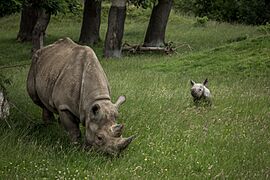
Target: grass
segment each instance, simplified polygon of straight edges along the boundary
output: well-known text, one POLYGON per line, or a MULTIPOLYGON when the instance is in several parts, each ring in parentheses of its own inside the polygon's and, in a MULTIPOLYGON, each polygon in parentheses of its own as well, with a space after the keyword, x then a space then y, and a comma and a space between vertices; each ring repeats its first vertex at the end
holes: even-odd
MULTIPOLYGON (((158 54, 142 54, 134 56, 127 55, 120 60, 105 61, 102 57, 102 42, 94 48, 109 79, 112 91, 112 97, 114 102, 119 95, 125 94, 128 100, 120 109, 120 117, 118 121, 125 124, 124 136, 138 134, 137 138, 119 158, 110 158, 92 151, 87 152, 71 145, 64 130, 56 123, 48 127, 42 125, 40 109, 34 105, 26 93, 25 82, 29 65, 19 67, 3 68, 7 66, 30 63, 29 56, 30 44, 18 44, 15 40, 18 29, 19 15, 0 18, 0 72, 12 80, 12 84, 7 87, 10 100, 13 104, 10 118, 0 122, 0 179, 100 179, 236 179, 268 179, 270 174, 270 133, 269 129, 270 119, 270 84, 269 80, 270 72, 270 37, 264 35, 257 31, 257 27, 223 23, 208 22, 206 28, 193 26, 197 19, 190 17, 185 17, 172 13, 167 30, 167 41, 173 40, 176 45, 187 43, 192 47, 192 51, 185 47, 179 47, 178 53, 169 56, 158 54), (207 76, 209 80, 209 87, 213 95, 213 104, 212 108, 194 107, 189 92, 190 85, 188 80, 202 81, 207 76), (238 42, 233 41, 243 36, 247 37, 238 42)), ((80 17, 53 17, 48 29, 46 43, 48 44, 63 36, 68 36, 78 41, 81 24, 80 17)), ((131 9, 127 18, 124 40, 133 43, 141 43, 147 26, 147 19, 141 12, 131 9)), ((101 36, 103 40, 107 24, 103 20, 101 36)))

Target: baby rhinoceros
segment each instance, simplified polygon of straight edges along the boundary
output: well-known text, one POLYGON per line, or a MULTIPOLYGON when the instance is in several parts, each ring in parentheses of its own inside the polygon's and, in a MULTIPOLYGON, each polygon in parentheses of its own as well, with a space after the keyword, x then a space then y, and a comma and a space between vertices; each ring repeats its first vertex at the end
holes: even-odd
POLYGON ((51 122, 54 118, 53 113, 59 114, 60 122, 68 133, 72 141, 78 143, 81 135, 79 123, 85 126, 85 144, 112 155, 117 155, 131 143, 133 136, 126 138, 122 137, 123 124, 116 124, 116 119, 118 115, 118 108, 125 100, 125 96, 120 96, 115 104, 111 102, 110 91, 108 81, 106 75, 93 50, 86 46, 82 46, 75 43, 70 38, 65 38, 59 40, 53 44, 45 47, 39 50, 33 55, 32 62, 29 72, 27 82, 27 91, 34 103, 41 107, 43 111, 42 116, 45 123, 51 122))
POLYGON ((197 83, 192 80, 190 82, 192 86, 191 89, 191 94, 193 98, 195 105, 203 104, 207 105, 211 105, 212 104, 211 99, 211 95, 210 90, 206 87, 208 83, 208 79, 204 79, 206 80, 202 83, 197 83))

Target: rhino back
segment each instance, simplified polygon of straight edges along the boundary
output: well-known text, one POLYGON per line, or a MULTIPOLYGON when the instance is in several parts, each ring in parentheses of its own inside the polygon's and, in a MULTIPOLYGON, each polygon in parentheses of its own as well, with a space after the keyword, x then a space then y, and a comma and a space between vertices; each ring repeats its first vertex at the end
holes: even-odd
POLYGON ((66 108, 79 118, 81 113, 85 107, 86 104, 96 98, 96 91, 105 96, 109 96, 109 94, 107 78, 97 59, 95 54, 91 48, 84 46, 77 45, 69 39, 65 39, 55 43, 55 44, 49 46, 41 51, 40 56, 36 64, 36 89, 39 97, 45 106, 49 109, 55 112, 59 111, 60 106, 66 108))

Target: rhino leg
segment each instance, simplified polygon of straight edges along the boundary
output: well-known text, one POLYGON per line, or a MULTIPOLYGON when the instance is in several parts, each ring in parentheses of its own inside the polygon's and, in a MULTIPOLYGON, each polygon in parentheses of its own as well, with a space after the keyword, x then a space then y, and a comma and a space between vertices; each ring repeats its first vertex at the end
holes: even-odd
POLYGON ((43 107, 42 117, 45 124, 51 124, 55 119, 53 113, 47 109, 48 108, 43 107))
POLYGON ((79 127, 79 122, 77 118, 70 112, 67 110, 61 110, 59 111, 60 121, 62 125, 63 125, 65 129, 68 133, 72 142, 74 143, 78 143, 81 136, 81 133, 79 127))

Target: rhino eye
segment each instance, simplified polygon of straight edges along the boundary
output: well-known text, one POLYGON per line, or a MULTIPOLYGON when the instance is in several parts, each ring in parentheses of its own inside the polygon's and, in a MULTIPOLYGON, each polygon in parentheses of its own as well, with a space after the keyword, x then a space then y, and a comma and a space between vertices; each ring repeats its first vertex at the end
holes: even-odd
POLYGON ((96 136, 96 140, 99 142, 103 142, 104 140, 104 136, 99 134, 97 135, 96 136))
POLYGON ((104 140, 104 136, 102 135, 96 135, 96 140, 95 140, 97 145, 100 146, 104 145, 105 141, 104 140))
POLYGON ((100 141, 104 140, 103 139, 102 137, 97 135, 97 139, 100 141))

